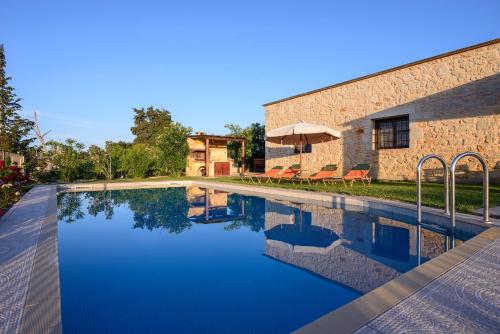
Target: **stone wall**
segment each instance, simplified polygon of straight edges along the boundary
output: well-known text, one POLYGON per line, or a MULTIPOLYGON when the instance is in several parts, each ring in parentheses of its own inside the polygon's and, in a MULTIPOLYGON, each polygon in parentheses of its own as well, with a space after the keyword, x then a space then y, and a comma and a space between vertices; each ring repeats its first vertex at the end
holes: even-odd
MULTIPOLYGON (((217 142, 211 141, 209 148, 209 176, 214 176, 214 162, 230 162, 230 175, 238 175, 238 167, 234 160, 228 157, 227 144, 226 142, 217 142)), ((202 176, 200 173, 200 168, 204 168, 205 164, 205 161, 198 161, 193 158, 193 154, 190 154, 187 159, 186 174, 188 176, 202 176)), ((193 151, 205 151, 205 141, 200 139, 188 138, 188 144, 192 152, 193 151)))
MULTIPOLYGON (((500 181, 500 42, 435 59, 360 80, 271 104, 265 105, 266 131, 299 121, 324 124, 342 131, 343 138, 332 142, 313 145, 312 153, 303 154, 303 165, 306 170, 314 171, 329 163, 339 164, 339 173, 344 173, 357 163, 367 162, 372 164, 371 175, 378 179, 411 180, 415 179, 415 167, 420 157, 433 152, 442 155, 448 162, 455 154, 469 150, 478 152, 486 158, 493 180, 500 181), (398 149, 374 149, 374 120, 398 115, 410 115, 410 147, 398 149)), ((299 161, 299 156, 293 153, 293 147, 266 143, 266 170, 275 165, 290 165, 299 161)), ((459 165, 462 177, 479 176, 479 164, 473 160, 464 159, 459 165)), ((439 164, 430 160, 424 168, 424 176, 439 176, 439 164)))

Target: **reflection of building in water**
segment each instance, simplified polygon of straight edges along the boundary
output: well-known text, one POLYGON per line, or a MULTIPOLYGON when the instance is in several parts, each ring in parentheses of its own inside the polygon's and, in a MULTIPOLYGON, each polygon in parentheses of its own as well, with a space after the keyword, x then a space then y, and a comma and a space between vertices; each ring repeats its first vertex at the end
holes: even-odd
MULTIPOLYGON (((307 204, 284 204, 273 201, 266 201, 265 225, 266 235, 266 255, 279 260, 310 271, 359 291, 365 293, 389 281, 417 265, 417 227, 383 217, 372 217, 365 214, 307 204), (314 232, 309 238, 290 236, 291 228, 286 226, 296 226, 294 232, 302 230, 303 234, 314 232), (325 243, 328 233, 335 236, 325 243)), ((444 236, 422 230, 421 239, 421 252, 422 262, 429 258, 437 256, 444 251, 444 236)))
POLYGON ((214 223, 237 220, 245 217, 243 201, 240 198, 226 192, 213 189, 200 188, 194 187, 189 187, 187 190, 187 197, 190 204, 190 207, 188 211, 188 218, 195 223, 214 223), (237 199, 237 203, 231 207, 229 203, 232 197, 237 199))

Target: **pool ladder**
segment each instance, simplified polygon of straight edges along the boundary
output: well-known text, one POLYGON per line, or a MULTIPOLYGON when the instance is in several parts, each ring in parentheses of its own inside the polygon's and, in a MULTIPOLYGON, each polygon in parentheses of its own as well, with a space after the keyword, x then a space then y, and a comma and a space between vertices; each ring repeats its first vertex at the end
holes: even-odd
POLYGON ((474 157, 481 163, 483 171, 483 223, 491 224, 489 217, 489 176, 488 167, 486 161, 479 153, 468 151, 456 155, 452 160, 449 167, 447 165, 445 160, 440 156, 434 153, 426 155, 419 160, 416 170, 417 192, 417 223, 422 224, 421 182, 422 166, 428 159, 437 159, 442 164, 444 171, 444 180, 445 188, 444 192, 445 200, 445 214, 450 216, 452 228, 455 228, 456 222, 456 203, 455 199, 456 191, 455 184, 456 182, 455 177, 456 169, 458 161, 465 157, 474 157))

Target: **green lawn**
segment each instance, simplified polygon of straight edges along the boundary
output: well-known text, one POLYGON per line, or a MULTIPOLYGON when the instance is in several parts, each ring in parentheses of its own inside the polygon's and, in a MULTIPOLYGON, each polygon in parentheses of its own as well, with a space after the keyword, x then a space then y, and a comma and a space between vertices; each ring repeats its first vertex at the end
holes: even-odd
MULTIPOLYGON (((258 186, 277 187, 291 189, 300 189, 310 191, 318 191, 359 196, 367 196, 395 200, 412 203, 416 204, 416 187, 414 182, 381 182, 375 181, 369 186, 364 186, 358 182, 352 187, 346 187, 341 183, 326 186, 322 185, 305 185, 293 184, 289 182, 279 184, 251 184, 258 186)), ((457 211, 462 212, 471 212, 475 209, 482 207, 482 185, 466 185, 458 184, 456 187, 456 195, 457 211)), ((434 183, 422 183, 422 202, 424 206, 444 208, 444 189, 442 184, 434 183)), ((500 205, 500 185, 490 185, 490 207, 496 206, 500 205)), ((244 183, 238 178, 216 178, 211 180, 222 182, 239 183, 244 183)))

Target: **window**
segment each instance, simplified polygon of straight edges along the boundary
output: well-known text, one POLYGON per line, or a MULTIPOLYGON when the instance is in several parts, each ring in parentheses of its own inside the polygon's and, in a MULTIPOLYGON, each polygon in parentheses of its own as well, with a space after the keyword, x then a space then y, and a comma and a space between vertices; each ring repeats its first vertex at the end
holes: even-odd
POLYGON ((193 151, 192 154, 193 159, 197 161, 205 161, 205 151, 193 151))
MULTIPOLYGON (((312 144, 303 144, 302 147, 302 153, 311 153, 312 151, 312 144)), ((299 154, 300 152, 300 145, 295 145, 294 148, 294 152, 295 154, 299 154)))
POLYGON ((409 148, 409 119, 408 115, 405 116, 385 119, 375 120, 375 134, 376 148, 379 149, 404 148, 409 148))

